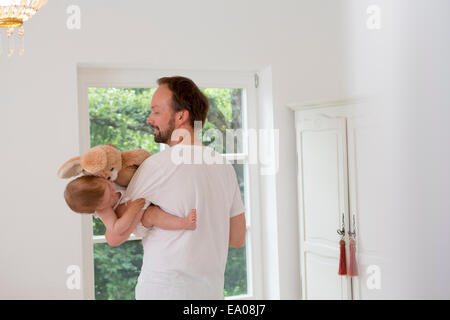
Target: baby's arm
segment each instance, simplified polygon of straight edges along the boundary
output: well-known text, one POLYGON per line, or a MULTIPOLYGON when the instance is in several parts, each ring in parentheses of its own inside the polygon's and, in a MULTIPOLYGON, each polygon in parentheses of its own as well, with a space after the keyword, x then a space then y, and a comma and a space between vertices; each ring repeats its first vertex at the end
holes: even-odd
MULTIPOLYGON (((141 210, 135 217, 129 228, 125 231, 125 233, 127 236, 127 237, 132 233, 133 233, 137 226, 141 220, 144 213, 144 210, 141 210)), ((116 214, 119 218, 123 216, 128 209, 128 204, 129 206, 130 202, 129 200, 127 203, 120 204, 116 209, 116 214)))
POLYGON ((114 227, 115 228, 114 232, 121 235, 125 234, 128 237, 134 229, 139 221, 140 221, 144 212, 143 208, 145 204, 145 199, 141 198, 131 202, 127 203, 125 210, 123 214, 118 215, 118 219, 114 227))
POLYGON ((187 217, 183 218, 170 214, 164 211, 159 207, 154 205, 150 205, 146 210, 142 219, 142 223, 144 227, 149 228, 153 226, 166 230, 196 230, 196 222, 197 218, 195 209, 192 209, 189 213, 187 217))
POLYGON ((106 229, 106 233, 105 236, 108 243, 112 246, 116 246, 121 244, 127 239, 141 219, 144 212, 143 207, 145 203, 145 199, 138 199, 126 205, 125 210, 117 210, 117 215, 110 207, 97 212, 105 225, 106 229))

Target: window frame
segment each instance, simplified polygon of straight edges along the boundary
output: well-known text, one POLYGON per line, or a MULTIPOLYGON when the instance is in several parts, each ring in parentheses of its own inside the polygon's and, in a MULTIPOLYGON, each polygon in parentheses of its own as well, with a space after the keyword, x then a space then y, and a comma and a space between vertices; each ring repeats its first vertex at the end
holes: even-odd
MULTIPOLYGON (((77 68, 79 132, 79 151, 81 155, 90 148, 89 112, 88 87, 151 88, 157 86, 156 80, 167 75, 181 74, 194 80, 199 87, 206 88, 242 88, 244 96, 242 100, 243 104, 242 126, 243 131, 250 128, 258 132, 257 113, 257 92, 255 86, 255 71, 232 71, 210 70, 206 71, 190 70, 173 70, 169 69, 163 70, 133 67, 133 68, 126 67, 122 68, 84 64, 79 64, 77 68)), ((262 299, 263 293, 263 283, 261 221, 259 203, 259 164, 248 164, 248 140, 244 135, 242 153, 224 154, 228 160, 243 160, 245 188, 247 232, 246 245, 247 280, 247 294, 236 296, 226 297, 227 300, 254 299, 262 299)), ((93 236, 92 215, 82 215, 83 272, 82 277, 84 299, 95 300, 94 257, 94 243, 101 243, 106 242, 103 236, 93 236)), ((141 238, 132 235, 128 240, 140 240, 141 238)))

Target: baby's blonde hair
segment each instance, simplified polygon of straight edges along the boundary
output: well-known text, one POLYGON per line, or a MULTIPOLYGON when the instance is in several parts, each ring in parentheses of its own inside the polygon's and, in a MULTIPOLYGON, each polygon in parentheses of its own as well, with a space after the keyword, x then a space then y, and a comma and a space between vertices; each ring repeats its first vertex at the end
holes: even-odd
POLYGON ((95 211, 101 203, 107 187, 106 179, 94 176, 81 176, 68 183, 64 192, 64 197, 67 204, 74 212, 81 213, 94 213, 95 211))

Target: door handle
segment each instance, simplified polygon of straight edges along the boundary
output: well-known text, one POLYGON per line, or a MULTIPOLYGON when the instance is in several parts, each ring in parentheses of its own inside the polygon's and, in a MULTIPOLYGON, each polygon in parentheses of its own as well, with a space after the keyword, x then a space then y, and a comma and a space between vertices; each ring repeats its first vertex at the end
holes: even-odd
POLYGON ((352 231, 348 231, 348 235, 351 237, 355 238, 356 234, 356 227, 355 218, 355 214, 354 212, 352 218, 353 222, 352 227, 352 231))
POLYGON ((346 236, 345 235, 345 225, 344 221, 345 217, 345 213, 343 212, 342 214, 341 229, 337 229, 337 233, 342 237, 346 236))

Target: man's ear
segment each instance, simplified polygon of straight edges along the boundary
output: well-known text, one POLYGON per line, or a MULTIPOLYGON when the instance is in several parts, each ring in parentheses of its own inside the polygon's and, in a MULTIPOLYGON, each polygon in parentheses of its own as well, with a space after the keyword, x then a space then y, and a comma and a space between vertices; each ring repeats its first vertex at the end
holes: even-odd
POLYGON ((177 126, 178 127, 182 126, 183 124, 188 123, 189 119, 189 111, 187 110, 183 110, 176 112, 175 117, 175 118, 177 126))

